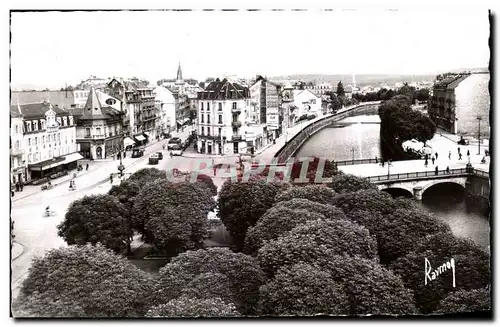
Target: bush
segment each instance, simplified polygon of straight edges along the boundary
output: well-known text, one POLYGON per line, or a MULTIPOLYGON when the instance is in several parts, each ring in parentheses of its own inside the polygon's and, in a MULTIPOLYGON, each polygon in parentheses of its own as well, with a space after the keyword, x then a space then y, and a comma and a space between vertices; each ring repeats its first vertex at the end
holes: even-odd
POLYGON ((219 298, 226 303, 235 303, 231 289, 231 281, 224 274, 208 272, 208 273, 199 274, 187 284, 186 288, 181 291, 183 296, 186 296, 190 298, 206 299, 215 298, 219 298))
POLYGON ((230 317, 239 316, 233 303, 226 303, 218 298, 203 299, 193 298, 183 296, 179 298, 172 300, 167 303, 151 308, 145 316, 151 318, 174 317, 230 317))
POLYGON ((482 311, 491 311, 491 292, 488 286, 485 288, 466 291, 467 290, 461 290, 452 292, 443 299, 440 302, 436 313, 443 314, 447 314, 482 311))
POLYGON ((171 260, 166 266, 160 269, 157 288, 155 288, 156 304, 164 304, 181 295, 183 290, 200 274, 211 273, 221 274, 225 276, 229 279, 232 293, 239 312, 243 314, 258 314, 258 290, 264 280, 263 273, 255 259, 249 256, 239 253, 234 253, 226 248, 211 248, 207 250, 188 251, 179 255, 171 260))
POLYGON ((308 185, 301 187, 293 187, 277 195, 276 199, 276 203, 284 201, 288 201, 297 198, 305 199, 319 203, 324 204, 332 204, 333 199, 336 195, 336 192, 329 188, 322 185, 308 185))
POLYGON ((51 250, 42 258, 35 258, 21 287, 21 298, 32 300, 31 304, 36 307, 40 306, 40 311, 34 312, 55 313, 63 306, 69 309, 62 315, 75 313, 89 317, 139 317, 144 315, 151 300, 150 293, 153 288, 153 282, 150 276, 133 265, 126 259, 115 254, 101 245, 95 246, 72 246, 51 250))
POLYGON ((319 314, 340 315, 349 313, 349 304, 341 285, 337 285, 329 273, 321 270, 316 267, 304 264, 297 264, 290 267, 280 269, 273 280, 260 287, 261 301, 261 306, 264 310, 263 314, 278 315, 298 315, 302 316, 319 314))
POLYGON ((141 189, 146 185, 147 185, 153 182, 158 179, 165 179, 166 177, 166 173, 156 168, 144 168, 137 171, 128 178, 127 181, 136 183, 141 189))
POLYGON ((340 219, 345 219, 346 217, 343 211, 340 209, 331 205, 323 204, 311 201, 311 200, 300 198, 296 198, 288 201, 282 201, 277 203, 272 207, 277 209, 282 208, 289 208, 305 210, 323 215, 325 218, 333 220, 340 219))
POLYGON ((273 205, 276 195, 288 186, 287 184, 276 182, 269 183, 264 180, 259 179, 253 180, 252 179, 247 182, 239 182, 235 183, 227 180, 223 185, 219 195, 218 202, 219 215, 222 221, 234 239, 235 245, 237 250, 242 250, 247 229, 255 224, 262 215, 273 205))
POLYGON ((356 210, 360 211, 361 210, 373 213, 377 212, 383 215, 390 214, 396 207, 396 202, 388 193, 374 190, 362 190, 364 191, 353 192, 340 194, 334 198, 333 205, 334 205, 340 208, 347 214, 351 211, 356 210))

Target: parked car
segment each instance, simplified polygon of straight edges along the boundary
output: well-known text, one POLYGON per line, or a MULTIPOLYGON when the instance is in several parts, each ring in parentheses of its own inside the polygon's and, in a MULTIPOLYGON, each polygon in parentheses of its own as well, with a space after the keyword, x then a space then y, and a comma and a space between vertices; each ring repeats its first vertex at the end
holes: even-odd
POLYGON ((182 145, 178 144, 174 144, 176 145, 173 145, 170 152, 172 156, 181 156, 183 152, 183 148, 182 145))
POLYGON ((157 154, 156 153, 152 155, 149 158, 149 164, 151 165, 155 165, 159 163, 159 158, 157 154))
POLYGON ((171 138, 168 142, 167 147, 168 150, 171 150, 174 145, 181 145, 182 147, 182 140, 178 137, 173 137, 175 138, 171 138))
POLYGON ((134 149, 132 153, 132 158, 136 158, 141 157, 144 155, 144 150, 142 149, 134 149))
POLYGON ((158 156, 159 160, 162 160, 163 158, 163 153, 161 152, 156 152, 156 153, 158 156))

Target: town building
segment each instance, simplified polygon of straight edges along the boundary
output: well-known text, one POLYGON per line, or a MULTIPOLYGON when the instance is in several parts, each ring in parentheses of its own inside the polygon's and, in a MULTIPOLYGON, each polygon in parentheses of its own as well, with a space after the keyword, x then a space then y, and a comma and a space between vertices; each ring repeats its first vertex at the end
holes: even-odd
POLYGON ((172 91, 167 88, 163 86, 157 86, 153 91, 155 98, 155 103, 160 115, 159 124, 160 124, 162 133, 169 133, 175 130, 177 125, 176 118, 176 100, 174 96, 172 91))
POLYGON ((295 119, 295 115, 297 114, 298 108, 295 107, 294 102, 294 88, 290 80, 286 80, 282 88, 282 95, 281 100, 282 98, 283 118, 283 125, 286 133, 286 129, 292 127, 294 123, 295 119))
MULTIPOLYGON (((29 183, 30 181, 43 178, 65 170, 70 170, 76 168, 77 161, 83 157, 78 153, 76 138, 76 126, 72 113, 48 102, 48 100, 41 103, 11 105, 10 110, 12 116, 16 116, 21 115, 23 120, 22 125, 23 140, 19 147, 21 153, 17 153, 17 166, 24 166, 26 169, 25 174, 16 171, 18 177, 24 178, 24 183, 29 183), (22 155, 22 159, 18 158, 22 155)), ((14 134, 16 138, 14 145, 14 149, 18 149, 18 145, 19 137, 15 130, 18 125, 14 125, 14 134)))
POLYGON ((11 101, 11 105, 18 104, 16 103, 23 104, 40 103, 46 100, 55 105, 57 105, 61 108, 67 109, 82 108, 85 104, 89 91, 80 89, 70 90, 64 90, 35 91, 12 91, 11 101))
POLYGON ((76 132, 76 140, 79 147, 80 154, 85 158, 91 159, 118 158, 118 153, 127 147, 124 145, 125 137, 122 133, 122 112, 111 107, 101 105, 96 90, 92 88, 86 103, 83 109, 75 109, 74 116, 77 125, 76 132))
POLYGON ((281 122, 283 119, 281 104, 281 85, 274 83, 259 75, 255 80, 254 84, 249 88, 251 99, 251 107, 250 111, 246 116, 249 122, 260 124, 264 125, 264 131, 268 142, 271 142, 279 136, 281 127, 281 122))
POLYGON ((309 89, 302 90, 293 90, 293 102, 294 109, 293 113, 296 121, 302 116, 305 115, 313 115, 318 116, 322 115, 322 99, 311 90, 309 89))
POLYGON ((12 107, 11 105, 10 112, 10 163, 10 180, 13 186, 18 182, 25 183, 27 174, 26 169, 27 168, 25 156, 25 150, 23 136, 23 119, 22 112, 20 111, 18 106, 12 107))
POLYGON ((144 81, 139 81, 136 77, 128 81, 113 79, 108 83, 104 92, 122 102, 122 110, 124 114, 123 125, 127 135, 140 142, 145 143, 161 134, 161 127, 159 121, 159 114, 155 105, 155 98, 153 94, 154 88, 147 85, 144 81))
POLYGON ((236 82, 225 79, 218 79, 208 84, 203 91, 198 92, 198 115, 197 136, 198 134, 197 148, 199 153, 228 155, 252 152, 247 145, 245 137, 245 131, 247 127, 247 123, 245 120, 245 113, 248 109, 250 105, 250 93, 248 88, 243 86, 236 82))
POLYGON ((432 95, 428 103, 428 109, 429 117, 435 122, 437 126, 449 132, 459 135, 478 138, 479 128, 481 137, 485 138, 489 138, 490 134, 490 125, 489 118, 491 101, 488 87, 489 87, 490 76, 489 72, 478 72, 474 73, 466 72, 468 73, 450 74, 441 80, 436 82, 432 89, 432 95))
POLYGON ((326 94, 332 91, 333 89, 332 84, 323 81, 319 84, 314 85, 314 91, 317 95, 321 96, 326 94))

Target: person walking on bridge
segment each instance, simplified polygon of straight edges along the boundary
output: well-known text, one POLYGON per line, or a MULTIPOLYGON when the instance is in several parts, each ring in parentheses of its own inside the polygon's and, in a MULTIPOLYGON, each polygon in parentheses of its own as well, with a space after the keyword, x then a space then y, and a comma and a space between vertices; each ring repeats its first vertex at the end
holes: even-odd
POLYGON ((470 157, 470 152, 471 151, 467 150, 467 156, 470 157))
POLYGON ((449 155, 448 156, 450 161, 451 159, 451 151, 449 151, 449 155))
POLYGON ((459 151, 458 157, 459 155, 459 160, 462 160, 462 155, 459 151))
POLYGON ((438 154, 436 151, 435 155, 435 159, 438 160, 438 154))
POLYGON ((431 159, 433 166, 435 163, 435 159, 433 155, 431 159))
POLYGON ((438 175, 438 166, 436 166, 435 169, 435 175, 438 175))
POLYGON ((425 166, 427 169, 428 165, 428 159, 425 159, 424 167, 425 166))
POLYGON ((446 171, 447 174, 450 174, 450 170, 449 166, 447 166, 446 171))

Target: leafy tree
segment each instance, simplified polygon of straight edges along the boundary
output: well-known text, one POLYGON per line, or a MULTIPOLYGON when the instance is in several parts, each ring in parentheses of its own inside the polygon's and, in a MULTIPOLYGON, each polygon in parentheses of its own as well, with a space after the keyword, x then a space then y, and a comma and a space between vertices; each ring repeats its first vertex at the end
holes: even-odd
POLYGON ((58 236, 62 237, 68 245, 77 244, 84 244, 88 242, 94 245, 100 243, 118 253, 126 252, 133 236, 133 232, 127 217, 126 208, 115 197, 108 195, 90 195, 82 198, 71 203, 65 215, 64 221, 57 226, 58 230, 58 236))
POLYGON ((137 171, 129 177, 127 181, 130 182, 134 182, 138 184, 141 189, 146 185, 153 182, 154 181, 161 178, 166 178, 166 173, 156 168, 144 168, 137 171))
POLYGON ((198 182, 202 183, 200 184, 206 186, 212 196, 216 196, 217 194, 217 187, 214 183, 211 177, 207 175, 203 174, 198 174, 197 178, 197 182, 198 182))
POLYGON ((443 299, 440 302, 436 313, 444 314, 448 314, 481 311, 487 311, 491 310, 491 292, 489 287, 485 287, 485 288, 466 291, 467 290, 461 290, 454 292, 452 292, 443 299))
POLYGON ((328 204, 332 203, 333 199, 336 195, 336 192, 329 188, 322 185, 309 185, 302 187, 293 187, 288 189, 281 193, 276 196, 276 203, 287 201, 297 198, 305 199, 319 203, 324 204, 328 204))
POLYGON ((358 256, 378 261, 377 252, 377 246, 375 242, 371 237, 367 229, 354 223, 342 220, 334 221, 317 220, 301 224, 277 239, 266 242, 258 251, 258 259, 263 270, 271 277, 281 267, 301 262, 308 263, 312 263, 323 258, 336 255, 353 256, 358 256))
POLYGON ((245 253, 252 255, 256 255, 259 248, 267 241, 275 239, 278 237, 291 230, 298 225, 307 221, 321 219, 325 218, 322 214, 301 209, 293 209, 281 207, 277 208, 272 208, 265 213, 259 220, 255 226, 249 228, 245 240, 245 253))
POLYGON ((412 252, 405 256, 398 259, 391 263, 390 267, 396 274, 400 275, 407 288, 412 289, 415 295, 416 304, 418 308, 422 313, 427 314, 435 311, 439 303, 448 293, 460 290, 469 290, 483 288, 490 284, 490 270, 489 259, 485 255, 481 256, 454 254, 450 256, 435 255, 431 249, 421 253, 412 252), (453 287, 453 275, 451 269, 442 273, 434 280, 425 279, 424 271, 426 259, 430 263, 432 272, 452 258, 454 259, 456 269, 455 276, 455 287, 453 287))
POLYGON ((288 185, 280 182, 273 182, 269 183, 261 179, 251 179, 247 182, 239 182, 235 183, 228 180, 224 183, 219 194, 218 201, 219 216, 233 238, 237 250, 242 250, 247 229, 255 224, 262 215, 274 204, 274 200, 277 194, 288 187, 288 185))
POLYGON ((23 318, 69 318, 86 317, 85 312, 79 304, 75 304, 73 300, 61 298, 56 292, 51 292, 50 290, 42 294, 38 293, 37 291, 33 292, 30 296, 20 295, 13 301, 12 308, 13 316, 23 318))
POLYGON ((430 93, 429 89, 424 88, 422 89, 417 90, 415 96, 418 101, 428 101, 430 97, 430 93))
POLYGON ((62 306, 69 306, 63 313, 82 315, 89 317, 138 317, 144 315, 149 305, 153 281, 149 275, 127 261, 127 259, 116 255, 111 251, 98 244, 94 246, 70 246, 48 251, 43 258, 35 258, 21 287, 21 296, 30 301, 32 305, 40 309, 33 312, 49 313, 56 313, 62 306))
POLYGON ((348 296, 351 310, 350 315, 364 315, 368 314, 379 315, 390 315, 401 314, 408 315, 416 313, 415 302, 412 292, 405 287, 401 279, 391 271, 383 267, 375 261, 357 257, 337 256, 333 255, 319 258, 316 263, 317 266, 331 273, 335 280, 343 285, 345 292, 348 296))
POLYGON ((177 299, 174 299, 165 304, 158 305, 152 308, 147 312, 146 317, 152 318, 173 317, 231 317, 240 316, 236 309, 233 303, 225 303, 225 302, 218 298, 203 299, 187 297, 188 296, 183 296, 177 299))
POLYGON ((349 313, 349 303, 341 285, 337 285, 330 274, 316 267, 305 264, 297 264, 290 267, 283 268, 279 270, 274 278, 260 288, 261 300, 261 305, 265 314, 278 315, 311 315, 320 314, 341 315, 349 313))
POLYGON ((230 280, 230 288, 238 311, 242 314, 258 314, 258 290, 264 281, 264 275, 255 258, 241 253, 234 253, 226 248, 211 248, 207 250, 187 251, 175 257, 164 267, 160 269, 158 280, 158 284, 155 288, 156 304, 163 304, 178 297, 198 275, 208 273, 216 273, 224 275, 230 280))
POLYGON ((305 185, 313 183, 316 183, 316 175, 318 174, 320 178, 326 178, 334 176, 338 173, 338 171, 335 165, 332 161, 317 157, 313 157, 311 162, 306 162, 297 160, 293 163, 290 175, 290 180, 293 184, 298 185, 305 185), (295 182, 295 179, 299 179, 301 176, 301 172, 303 164, 308 164, 306 178, 309 182, 305 183, 301 183, 295 182), (324 162, 323 166, 324 167, 320 167, 320 161, 324 162), (321 169, 322 168, 322 171, 317 171, 321 169))
POLYGON ((355 192, 363 190, 379 190, 374 184, 370 183, 368 179, 349 174, 340 174, 333 177, 333 181, 328 186, 332 189, 337 193, 344 193, 355 192))
POLYGON ((390 214, 396 207, 396 203, 392 197, 385 192, 381 192, 377 190, 364 190, 362 191, 340 194, 334 198, 333 205, 334 205, 340 208, 348 215, 350 211, 357 210, 364 210, 373 213, 377 212, 383 215, 390 214))
POLYGON ((417 210, 397 209, 382 220, 376 229, 375 233, 378 243, 381 263, 386 264, 412 251, 415 246, 419 242, 422 237, 444 231, 451 232, 449 225, 439 220, 432 215, 422 210, 417 210))
POLYGON ((121 203, 125 206, 125 216, 129 223, 132 229, 141 232, 143 232, 142 226, 137 226, 134 224, 133 213, 133 208, 136 198, 139 193, 141 188, 137 182, 126 180, 119 185, 114 185, 107 194, 113 196, 121 203))
POLYGON ((339 81, 337 85, 337 88, 336 93, 338 97, 344 97, 345 95, 345 91, 343 85, 341 81, 339 81))
POLYGON ((301 198, 298 198, 287 201, 282 201, 275 204, 272 208, 279 209, 284 209, 293 208, 293 210, 305 210, 312 213, 317 213, 323 215, 327 219, 331 220, 344 219, 346 218, 342 210, 336 207, 331 205, 318 203, 307 199, 301 198))
POLYGON ((159 179, 143 187, 134 205, 134 224, 137 226, 143 226, 144 233, 147 241, 156 240, 152 232, 152 228, 159 228, 161 220, 165 223, 164 232, 170 234, 161 234, 164 235, 174 235, 166 230, 167 229, 176 225, 175 230, 188 229, 182 233, 189 231, 192 244, 200 244, 206 232, 206 225, 208 212, 212 211, 215 207, 215 202, 211 195, 207 192, 206 187, 200 183, 180 182, 171 182, 166 179, 159 179), (149 228, 145 228, 149 220, 154 220, 149 223, 149 228), (166 221, 170 221, 169 225, 166 221))
POLYGON ((182 291, 182 295, 191 298, 207 299, 214 298, 219 298, 226 303, 235 303, 231 289, 231 282, 228 277, 220 273, 215 273, 209 272, 207 273, 200 274, 193 278, 182 291))

